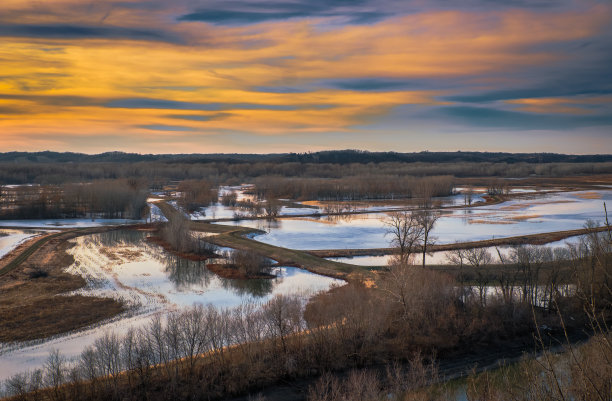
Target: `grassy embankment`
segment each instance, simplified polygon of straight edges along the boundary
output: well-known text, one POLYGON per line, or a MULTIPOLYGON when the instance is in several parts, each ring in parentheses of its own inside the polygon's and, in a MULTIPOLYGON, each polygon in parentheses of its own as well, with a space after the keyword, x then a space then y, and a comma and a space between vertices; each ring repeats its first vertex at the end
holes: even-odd
POLYGON ((82 277, 66 273, 65 269, 74 262, 74 258, 65 251, 71 246, 69 240, 79 236, 112 230, 116 227, 96 227, 92 228, 68 230, 43 236, 29 241, 16 249, 4 259, 0 275, 1 279, 0 288, 0 342, 23 341, 44 338, 84 327, 114 316, 123 311, 123 305, 115 299, 65 294, 83 287, 87 284, 82 277))
MULTIPOLYGON (((260 232, 254 229, 236 226, 230 226, 197 221, 192 221, 189 228, 194 231, 214 233, 219 234, 211 237, 210 241, 219 246, 230 247, 235 249, 250 250, 263 256, 276 260, 280 265, 297 266, 318 274, 348 280, 364 281, 372 277, 372 273, 366 268, 353 265, 329 261, 302 251, 284 248, 262 243, 246 237, 247 235, 260 232)), ((184 220, 185 216, 170 205, 163 201, 156 203, 168 219, 180 218, 184 220)))

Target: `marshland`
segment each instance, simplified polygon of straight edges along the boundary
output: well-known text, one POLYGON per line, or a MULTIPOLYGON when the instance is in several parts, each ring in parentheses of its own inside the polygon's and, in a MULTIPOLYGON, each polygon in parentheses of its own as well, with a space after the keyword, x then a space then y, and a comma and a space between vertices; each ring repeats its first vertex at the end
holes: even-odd
POLYGON ((554 160, 533 162, 533 155, 439 154, 439 162, 431 162, 432 155, 407 154, 398 162, 398 155, 348 151, 321 153, 315 162, 312 155, 172 156, 149 158, 119 153, 68 161, 52 154, 32 154, 26 163, 18 155, 4 154, 0 166, 0 372, 4 396, 19 399, 285 399, 306 400, 372 399, 556 399, 561 396, 577 399, 609 399, 612 367, 610 363, 611 235, 606 208, 612 199, 612 161, 560 156, 554 160))

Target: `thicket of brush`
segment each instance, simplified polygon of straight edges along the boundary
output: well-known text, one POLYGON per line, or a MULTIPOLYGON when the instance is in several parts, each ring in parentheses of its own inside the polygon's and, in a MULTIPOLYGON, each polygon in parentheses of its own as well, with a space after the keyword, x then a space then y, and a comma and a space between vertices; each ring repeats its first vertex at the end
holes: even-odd
MULTIPOLYGON (((583 329, 598 335, 593 341, 593 347, 574 352, 564 365, 548 356, 545 362, 530 362, 520 368, 523 376, 515 376, 523 390, 516 399, 602 399, 600 395, 609 396, 612 365, 607 325, 612 311, 612 276, 610 232, 593 233, 584 237, 580 249, 568 262, 573 269, 574 290, 569 294, 557 294, 552 305, 541 307, 533 297, 488 295, 484 303, 477 292, 462 293, 459 285, 448 275, 425 268, 402 264, 390 266, 375 289, 352 283, 318 295, 305 305, 299 297, 277 296, 262 305, 247 303, 232 309, 197 306, 169 315, 164 319, 157 317, 144 327, 120 336, 108 332, 82 353, 77 361, 69 364, 58 352, 51 353, 43 369, 13 376, 5 385, 7 393, 21 399, 83 400, 164 399, 220 399, 234 395, 258 392, 265 387, 300 378, 323 377, 311 390, 310 400, 378 400, 386 394, 406 399, 436 399, 419 389, 435 379, 435 368, 414 355, 435 355, 444 359, 449 353, 497 350, 516 342, 527 344, 545 328, 549 340, 555 335, 563 341, 564 333, 583 329), (357 372, 346 376, 345 372, 370 366, 388 366, 389 376, 384 380, 357 372), (349 398, 357 389, 361 389, 360 398, 349 398), (348 388, 359 383, 352 393, 348 388)), ((503 389, 495 390, 480 376, 473 379, 468 392, 471 400, 492 400, 507 399, 503 389)))
POLYGON ((113 179, 95 181, 84 184, 71 184, 36 186, 6 187, 0 186, 0 219, 33 219, 87 217, 96 218, 126 218, 141 219, 146 209, 147 190, 146 183, 140 180, 113 179))

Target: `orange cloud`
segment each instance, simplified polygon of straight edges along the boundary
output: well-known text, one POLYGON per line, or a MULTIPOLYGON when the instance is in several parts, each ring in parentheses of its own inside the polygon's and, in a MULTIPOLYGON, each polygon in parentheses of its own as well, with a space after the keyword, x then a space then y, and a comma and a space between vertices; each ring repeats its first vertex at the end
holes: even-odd
POLYGON ((552 98, 537 98, 515 99, 506 101, 506 103, 519 106, 518 110, 536 113, 574 114, 578 115, 595 113, 592 106, 612 104, 612 96, 592 96, 590 97, 552 98))
MULTIPOLYGON (((465 77, 489 85, 508 80, 503 72, 558 62, 570 56, 553 50, 534 50, 537 46, 587 38, 598 33, 611 22, 610 7, 600 5, 581 12, 549 13, 520 11, 486 12, 435 11, 393 18, 371 25, 324 27, 324 19, 266 23, 245 27, 220 27, 194 22, 175 23, 160 11, 138 12, 113 8, 106 2, 92 3, 92 12, 85 18, 71 7, 83 6, 81 1, 66 1, 45 5, 50 11, 30 15, 20 23, 87 23, 152 28, 156 25, 182 39, 184 43, 157 42, 129 39, 4 38, 0 44, 1 75, 0 94, 21 96, 0 100, 0 130, 8 134, 0 137, 0 146, 5 147, 15 143, 15 134, 22 137, 39 132, 79 136, 118 132, 136 135, 168 135, 172 127, 207 134, 229 131, 249 132, 258 135, 277 135, 307 132, 331 132, 352 131, 354 126, 379 120, 396 107, 407 104, 429 106, 445 104, 438 98, 453 92, 449 90, 420 88, 389 91, 354 91, 327 87, 319 82, 334 79, 384 77, 410 80, 451 78, 459 81, 465 77), (124 99, 147 98, 202 104, 267 105, 269 109, 223 108, 224 118, 206 118, 215 114, 215 110, 104 107, 109 101, 124 99), (257 87, 296 86, 306 87, 302 92, 274 93, 259 91, 257 87), (69 96, 93 99, 90 103, 52 101, 69 96), (179 113, 193 118, 175 118, 179 113)), ((588 113, 575 99, 520 99, 507 102, 530 112, 588 113)), ((16 15, 24 5, 23 1, 7 0, 0 7, 0 14, 16 15)), ((591 98, 586 105, 611 100, 591 98)))

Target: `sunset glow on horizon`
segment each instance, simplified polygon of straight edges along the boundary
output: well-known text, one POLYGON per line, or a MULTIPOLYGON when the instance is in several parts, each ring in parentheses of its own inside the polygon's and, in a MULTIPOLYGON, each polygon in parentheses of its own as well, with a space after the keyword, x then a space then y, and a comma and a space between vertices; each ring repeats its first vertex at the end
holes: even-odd
POLYGON ((437 150, 482 150, 515 152, 612 153, 612 3, 605 1, 503 1, 471 0, 452 7, 444 1, 298 0, 261 1, 155 0, 66 0, 47 2, 4 0, 0 7, 0 151, 28 151, 49 150, 94 153, 115 150, 143 153, 281 152, 349 148, 402 151, 437 150))

